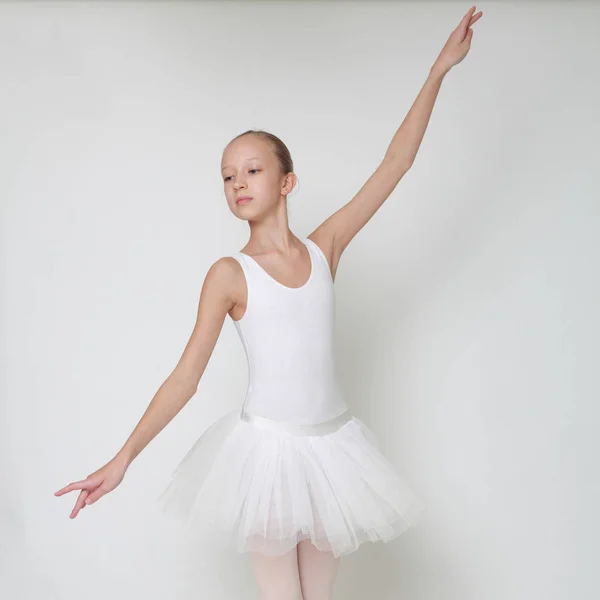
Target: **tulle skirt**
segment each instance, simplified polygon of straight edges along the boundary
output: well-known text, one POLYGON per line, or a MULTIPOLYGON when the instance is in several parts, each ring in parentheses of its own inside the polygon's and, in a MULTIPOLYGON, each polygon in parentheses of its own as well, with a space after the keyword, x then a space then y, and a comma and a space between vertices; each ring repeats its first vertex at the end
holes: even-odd
POLYGON ((391 541, 416 523, 423 509, 422 504, 380 451, 378 440, 363 422, 348 412, 331 421, 313 426, 292 425, 257 417, 249 417, 235 410, 216 420, 199 438, 173 473, 170 483, 157 500, 163 511, 178 518, 187 529, 203 536, 210 544, 223 545, 238 552, 256 551, 268 555, 279 555, 291 550, 300 540, 309 539, 320 550, 331 551, 336 557, 354 552, 362 542, 391 541))

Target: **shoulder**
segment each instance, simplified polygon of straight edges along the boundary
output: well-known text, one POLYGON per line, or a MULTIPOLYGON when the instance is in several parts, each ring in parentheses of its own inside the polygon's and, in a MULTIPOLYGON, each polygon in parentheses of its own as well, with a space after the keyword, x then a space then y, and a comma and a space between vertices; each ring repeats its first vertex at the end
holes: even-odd
POLYGON ((204 281, 203 288, 210 290, 217 294, 229 297, 235 297, 243 286, 244 275, 240 263, 234 258, 230 256, 224 256, 215 261, 209 268, 204 281))
POLYGON ((221 278, 227 277, 239 272, 241 269, 239 262, 231 256, 224 256, 215 261, 209 268, 207 275, 210 274, 214 277, 221 278))
POLYGON ((307 236, 307 239, 315 245, 321 253, 328 257, 330 257, 332 253, 334 241, 334 236, 324 226, 320 226, 307 236))
POLYGON ((335 255, 334 238, 333 234, 328 231, 326 227, 322 225, 305 238, 312 242, 316 247, 318 251, 327 264, 333 281, 334 280, 338 262, 340 257, 335 255))
POLYGON ((225 285, 228 283, 234 282, 239 279, 242 274, 242 269, 240 264, 236 259, 231 256, 224 256, 215 261, 209 268, 206 276, 205 281, 211 285, 225 285))

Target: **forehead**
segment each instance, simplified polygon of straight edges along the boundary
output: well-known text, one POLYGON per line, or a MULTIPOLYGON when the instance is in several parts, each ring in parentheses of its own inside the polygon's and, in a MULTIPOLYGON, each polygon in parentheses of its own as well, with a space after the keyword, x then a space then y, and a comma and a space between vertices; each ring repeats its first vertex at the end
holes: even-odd
POLYGON ((271 154, 268 144, 263 140, 254 136, 245 136, 230 143, 224 150, 222 160, 222 169, 229 167, 233 167, 255 159, 262 160, 269 160, 271 154))

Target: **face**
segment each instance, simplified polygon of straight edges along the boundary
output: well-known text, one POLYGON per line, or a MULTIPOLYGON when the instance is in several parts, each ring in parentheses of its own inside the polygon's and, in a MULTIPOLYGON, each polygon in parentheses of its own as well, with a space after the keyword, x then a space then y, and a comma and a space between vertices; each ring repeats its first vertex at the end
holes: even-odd
POLYGON ((281 174, 278 161, 268 142, 254 135, 247 135, 235 140, 227 146, 223 154, 222 163, 222 176, 226 198, 231 211, 241 219, 256 219, 277 207, 291 190, 295 183, 295 177, 292 173, 285 176, 281 174), (252 200, 239 200, 245 196, 249 196, 252 200))

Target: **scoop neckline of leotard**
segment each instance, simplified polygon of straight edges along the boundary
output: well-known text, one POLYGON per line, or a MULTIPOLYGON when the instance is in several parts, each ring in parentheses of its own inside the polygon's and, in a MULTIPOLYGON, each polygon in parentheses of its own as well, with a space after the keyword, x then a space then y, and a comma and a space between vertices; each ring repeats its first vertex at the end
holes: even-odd
POLYGON ((315 262, 313 258, 312 252, 307 242, 311 241, 307 238, 300 240, 307 249, 309 256, 311 269, 309 277, 305 283, 298 287, 291 287, 283 284, 272 276, 251 256, 241 251, 239 253, 247 257, 263 272, 266 277, 279 286, 292 292, 301 290, 307 287, 313 278, 315 267, 315 262))

